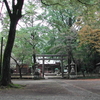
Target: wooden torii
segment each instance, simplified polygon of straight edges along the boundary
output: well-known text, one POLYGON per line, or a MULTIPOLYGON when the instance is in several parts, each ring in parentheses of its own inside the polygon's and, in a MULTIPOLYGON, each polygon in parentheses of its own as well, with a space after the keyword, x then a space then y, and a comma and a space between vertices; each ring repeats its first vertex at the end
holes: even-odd
POLYGON ((64 73, 62 72, 64 72, 63 69, 64 71, 63 64, 63 60, 67 60, 67 56, 69 55, 59 54, 36 54, 36 57, 38 57, 38 60, 42 60, 43 61, 42 65, 42 69, 43 79, 44 77, 44 64, 45 60, 60 60, 61 62, 61 66, 62 78, 64 73))

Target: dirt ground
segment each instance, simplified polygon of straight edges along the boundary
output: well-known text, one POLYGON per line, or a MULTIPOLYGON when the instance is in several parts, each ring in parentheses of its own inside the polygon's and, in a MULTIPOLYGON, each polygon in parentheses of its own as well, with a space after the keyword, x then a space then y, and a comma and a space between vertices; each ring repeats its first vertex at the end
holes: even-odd
POLYGON ((19 84, 26 85, 24 88, 20 89, 4 89, 0 90, 0 100, 100 100, 100 79, 88 79, 80 80, 74 79, 76 80, 59 79, 46 79, 42 80, 13 80, 11 81, 15 84, 19 84))

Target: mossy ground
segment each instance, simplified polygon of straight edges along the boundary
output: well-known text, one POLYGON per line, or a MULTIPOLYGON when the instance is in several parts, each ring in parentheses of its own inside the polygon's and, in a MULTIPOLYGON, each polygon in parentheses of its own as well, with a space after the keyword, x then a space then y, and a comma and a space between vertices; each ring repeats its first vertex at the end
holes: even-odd
POLYGON ((14 88, 21 89, 25 87, 25 85, 15 84, 10 84, 7 86, 0 86, 0 89, 9 89, 14 88))

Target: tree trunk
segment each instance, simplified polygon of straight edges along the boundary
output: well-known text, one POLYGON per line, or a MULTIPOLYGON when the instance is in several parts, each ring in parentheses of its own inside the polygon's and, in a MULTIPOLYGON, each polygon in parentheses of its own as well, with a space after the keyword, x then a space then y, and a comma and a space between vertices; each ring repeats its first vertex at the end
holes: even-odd
POLYGON ((21 72, 22 68, 19 68, 19 71, 20 79, 22 79, 22 73, 21 72))
POLYGON ((33 54, 33 60, 35 64, 36 62, 36 54, 33 54))
POLYGON ((72 19, 73 18, 69 17, 69 24, 68 22, 70 28, 72 25, 72 19))
POLYGON ((10 84, 11 84, 11 80, 10 69, 10 59, 13 46, 15 38, 16 28, 18 20, 22 17, 21 13, 23 4, 24 2, 24 0, 17 0, 17 3, 15 3, 15 0, 12 0, 12 10, 11 10, 8 2, 6 1, 8 0, 3 0, 3 2, 4 2, 8 12, 10 19, 10 26, 8 38, 5 50, 4 52, 3 61, 2 76, 0 83, 0 85, 6 86, 10 84))
POLYGON ((34 65, 32 65, 33 73, 34 73, 36 65, 35 66, 36 62, 36 54, 33 54, 33 61, 34 65))
POLYGON ((85 74, 83 70, 82 73, 83 77, 85 77, 85 74))
POLYGON ((16 27, 18 20, 16 19, 12 19, 14 20, 11 20, 9 33, 8 38, 7 44, 4 52, 3 65, 2 72, 1 85, 6 86, 10 84, 11 84, 11 80, 10 71, 10 59, 13 46, 15 38, 16 28, 16 27))
POLYGON ((69 75, 70 77, 70 72, 71 68, 70 63, 71 65, 71 52, 72 51, 68 50, 68 78, 70 78, 69 75))
POLYGON ((21 69, 23 68, 20 68, 20 66, 17 61, 16 59, 11 56, 11 58, 15 61, 17 68, 18 66, 19 71, 20 79, 22 79, 21 69))

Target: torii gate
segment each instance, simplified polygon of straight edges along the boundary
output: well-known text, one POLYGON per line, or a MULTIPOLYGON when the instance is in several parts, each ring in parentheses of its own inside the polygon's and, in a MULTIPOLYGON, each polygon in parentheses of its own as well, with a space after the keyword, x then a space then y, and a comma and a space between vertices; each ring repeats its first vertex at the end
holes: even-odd
POLYGON ((63 69, 64 71, 63 64, 63 60, 67 60, 67 56, 69 55, 59 54, 36 54, 36 57, 39 57, 38 60, 42 60, 43 61, 42 65, 42 69, 43 79, 44 77, 44 64, 45 60, 60 60, 61 62, 61 66, 62 78, 64 73, 62 72, 64 72, 63 69))

